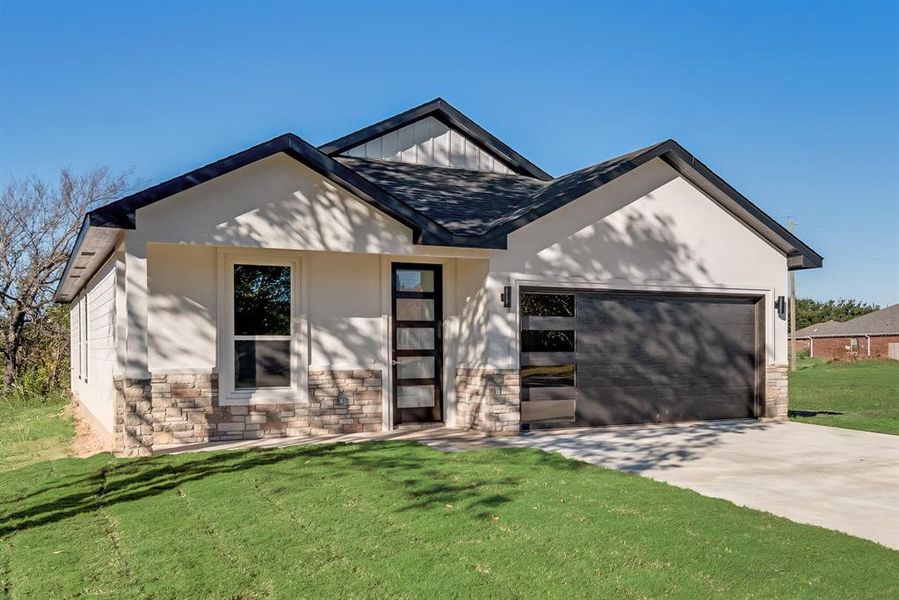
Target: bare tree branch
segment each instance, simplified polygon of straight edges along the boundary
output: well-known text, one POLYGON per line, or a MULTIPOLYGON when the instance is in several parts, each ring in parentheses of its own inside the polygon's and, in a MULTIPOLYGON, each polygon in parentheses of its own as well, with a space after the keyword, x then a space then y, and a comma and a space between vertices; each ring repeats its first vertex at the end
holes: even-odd
POLYGON ((34 177, 9 181, 0 194, 0 321, 4 330, 0 345, 4 361, 4 389, 8 389, 17 373, 24 328, 27 323, 40 320, 52 303, 52 293, 58 283, 71 248, 79 232, 84 215, 90 209, 107 203, 121 196, 127 187, 127 173, 113 174, 104 166, 77 175, 64 168, 55 187, 34 177))

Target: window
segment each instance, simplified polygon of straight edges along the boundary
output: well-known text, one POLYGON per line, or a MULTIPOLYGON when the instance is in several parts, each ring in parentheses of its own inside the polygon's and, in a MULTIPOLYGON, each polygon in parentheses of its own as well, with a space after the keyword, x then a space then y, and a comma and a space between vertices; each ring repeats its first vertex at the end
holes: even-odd
POLYGON ((858 350, 858 338, 854 337, 850 338, 850 351, 855 352, 859 351, 858 350))
POLYGON ((520 297, 521 316, 549 317, 574 317, 574 294, 566 294, 530 293, 522 293, 520 297))
POLYGON ((293 294, 292 285, 292 267, 288 265, 244 264, 232 264, 234 389, 251 391, 258 389, 290 387, 292 383, 291 370, 291 330, 293 294))
POLYGON ((521 333, 521 352, 575 352, 575 330, 523 330, 521 333))
POLYGON ((70 313, 71 331, 71 365, 74 375, 81 379, 81 335, 80 331, 81 309, 80 302, 75 302, 70 313))
POLYGON ((521 368, 521 384, 523 388, 564 387, 573 387, 575 384, 575 378, 576 366, 573 364, 565 365, 535 366, 525 366, 521 368))
POLYGON ((88 371, 88 328, 87 297, 85 296, 74 304, 74 311, 69 315, 72 322, 72 358, 73 368, 79 379, 87 383, 88 371))
POLYGON ((82 351, 82 365, 83 379, 87 384, 89 371, 89 358, 88 354, 89 342, 88 337, 89 329, 88 306, 88 297, 86 294, 83 300, 83 317, 81 329, 82 339, 81 343, 82 351))

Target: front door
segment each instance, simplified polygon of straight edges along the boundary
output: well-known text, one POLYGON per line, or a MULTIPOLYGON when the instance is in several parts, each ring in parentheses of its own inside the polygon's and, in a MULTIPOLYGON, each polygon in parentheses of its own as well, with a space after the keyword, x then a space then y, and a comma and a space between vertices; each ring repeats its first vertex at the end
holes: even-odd
POLYGON ((443 420, 441 384, 442 360, 442 269, 440 265, 429 265, 409 263, 394 263, 392 267, 392 341, 393 425, 415 422, 438 422, 443 420))

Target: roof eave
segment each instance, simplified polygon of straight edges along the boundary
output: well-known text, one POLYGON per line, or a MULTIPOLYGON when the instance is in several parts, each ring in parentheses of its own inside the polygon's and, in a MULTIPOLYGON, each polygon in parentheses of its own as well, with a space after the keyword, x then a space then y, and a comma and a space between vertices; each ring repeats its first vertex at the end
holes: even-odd
MULTIPOLYGON (((88 212, 85 217, 54 297, 59 302, 67 302, 75 298, 68 291, 73 279, 81 279, 72 275, 73 264, 90 232, 133 230, 137 225, 136 219, 137 211, 151 204, 182 192, 242 167, 276 154, 283 153, 314 170, 330 181, 346 189, 378 210, 386 214, 411 230, 413 243, 419 243, 425 238, 441 245, 453 245, 454 234, 389 194, 375 184, 323 153, 294 134, 288 133, 161 183, 88 212)), ((83 274, 88 280, 93 272, 83 274)))
POLYGON ((776 246, 786 255, 788 270, 799 270, 823 267, 823 257, 800 240, 748 199, 741 194, 674 140, 669 140, 647 148, 601 176, 592 178, 561 196, 552 199, 528 213, 511 220, 498 222, 485 233, 485 237, 490 238, 494 244, 499 239, 504 240, 509 234, 631 171, 657 158, 661 159, 727 210, 737 209, 744 213, 735 216, 772 243, 779 242, 776 246))

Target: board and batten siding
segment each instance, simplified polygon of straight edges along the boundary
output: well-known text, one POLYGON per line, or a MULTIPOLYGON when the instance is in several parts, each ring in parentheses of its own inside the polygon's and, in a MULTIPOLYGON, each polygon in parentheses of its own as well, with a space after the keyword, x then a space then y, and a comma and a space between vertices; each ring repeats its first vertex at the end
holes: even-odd
POLYGON ((431 166, 439 166, 503 174, 512 174, 511 170, 500 160, 481 148, 462 134, 433 117, 427 117, 406 126, 348 150, 344 154, 351 157, 383 160, 431 166))
POLYGON ((112 433, 114 424, 114 398, 113 375, 116 358, 114 337, 115 323, 115 261, 109 261, 94 277, 76 301, 71 304, 70 316, 71 322, 71 345, 72 389, 81 404, 107 432, 112 433), (83 339, 86 332, 86 345, 82 343, 83 339))

